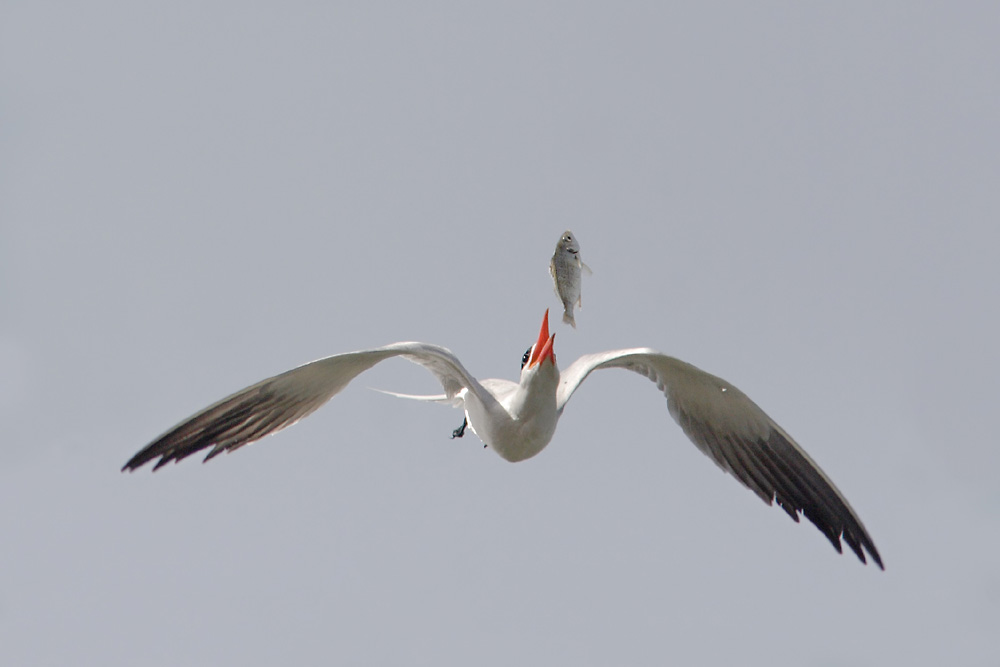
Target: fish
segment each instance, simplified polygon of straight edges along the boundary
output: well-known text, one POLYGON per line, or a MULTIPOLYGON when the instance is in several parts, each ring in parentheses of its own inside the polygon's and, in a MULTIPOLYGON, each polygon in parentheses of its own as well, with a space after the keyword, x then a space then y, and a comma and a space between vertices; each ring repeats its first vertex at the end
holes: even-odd
POLYGON ((566 230, 561 236, 550 262, 550 270, 554 283, 556 293, 564 306, 563 321, 576 328, 574 313, 574 307, 582 307, 581 287, 582 273, 592 274, 591 269, 580 259, 580 246, 575 236, 570 230, 566 230))

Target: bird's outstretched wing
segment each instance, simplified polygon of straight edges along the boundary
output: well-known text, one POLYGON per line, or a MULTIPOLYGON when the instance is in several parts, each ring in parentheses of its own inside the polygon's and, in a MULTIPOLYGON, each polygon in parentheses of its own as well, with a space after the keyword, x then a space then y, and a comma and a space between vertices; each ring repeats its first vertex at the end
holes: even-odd
POLYGON ((745 394, 729 383, 691 365, 648 348, 638 348, 584 355, 563 371, 557 398, 560 413, 574 392, 592 371, 605 368, 625 368, 651 379, 667 397, 669 412, 696 446, 724 470, 730 473, 770 505, 775 501, 798 523, 800 511, 827 537, 840 553, 842 537, 862 562, 866 562, 865 551, 884 570, 880 555, 862 523, 845 498, 821 469, 791 437, 745 394))
POLYGON ((206 408, 172 428, 134 455, 121 470, 134 470, 159 456, 154 471, 170 461, 179 461, 201 450, 211 447, 205 462, 222 452, 236 449, 289 426, 310 414, 339 392, 361 373, 387 358, 399 356, 425 367, 438 378, 449 400, 465 388, 477 396, 487 396, 486 392, 449 350, 430 344, 408 342, 393 344, 378 348, 330 356, 304 365, 254 384, 206 408))

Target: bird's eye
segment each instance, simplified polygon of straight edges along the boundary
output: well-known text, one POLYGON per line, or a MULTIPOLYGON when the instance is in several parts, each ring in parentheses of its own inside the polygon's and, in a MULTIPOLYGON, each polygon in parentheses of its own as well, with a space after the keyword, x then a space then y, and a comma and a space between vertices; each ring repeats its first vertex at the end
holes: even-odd
POLYGON ((521 365, 522 370, 528 362, 530 358, 530 354, 533 346, 528 348, 522 357, 521 365))

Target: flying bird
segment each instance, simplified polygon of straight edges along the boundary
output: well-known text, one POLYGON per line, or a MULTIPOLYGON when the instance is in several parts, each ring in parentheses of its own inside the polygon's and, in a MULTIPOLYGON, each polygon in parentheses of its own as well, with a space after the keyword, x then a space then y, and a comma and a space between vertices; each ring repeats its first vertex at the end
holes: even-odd
POLYGON ((383 360, 398 356, 425 367, 440 381, 444 394, 423 396, 390 393, 399 397, 447 403, 465 410, 465 422, 452 436, 461 436, 466 425, 489 447, 507 461, 518 462, 536 456, 550 442, 570 398, 592 372, 610 368, 626 369, 647 377, 666 395, 668 412, 701 451, 769 504, 775 502, 797 523, 800 512, 818 527, 840 553, 842 538, 863 563, 867 554, 884 570, 881 557, 861 521, 839 490, 798 444, 754 402, 733 385, 690 364, 645 347, 583 355, 559 374, 546 312, 536 342, 524 353, 519 383, 501 379, 476 380, 451 351, 433 344, 405 342, 323 358, 254 384, 206 408, 172 428, 134 455, 121 470, 132 471, 157 458, 154 470, 207 448, 206 461, 276 432, 309 415, 346 387, 354 378, 383 360))

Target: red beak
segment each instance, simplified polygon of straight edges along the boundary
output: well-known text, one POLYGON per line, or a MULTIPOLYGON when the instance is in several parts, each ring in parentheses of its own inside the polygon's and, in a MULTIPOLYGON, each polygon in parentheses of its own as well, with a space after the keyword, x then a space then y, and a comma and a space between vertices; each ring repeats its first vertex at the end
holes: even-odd
POLYGON ((555 364, 555 358, 553 346, 555 334, 549 335, 548 318, 548 309, 546 309, 538 339, 532 349, 532 352, 529 358, 529 368, 533 367, 548 358, 555 364))

